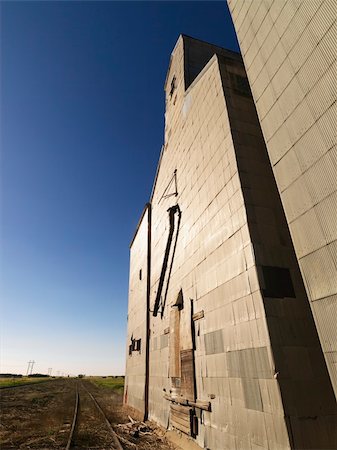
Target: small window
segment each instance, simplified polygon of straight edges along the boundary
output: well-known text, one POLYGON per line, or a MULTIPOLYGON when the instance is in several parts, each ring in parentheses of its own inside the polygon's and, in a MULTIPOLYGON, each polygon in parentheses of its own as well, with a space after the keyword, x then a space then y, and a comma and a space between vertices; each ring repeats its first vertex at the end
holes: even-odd
POLYGON ((142 269, 140 269, 139 272, 139 280, 142 280, 142 269))
POLYGON ((264 286, 263 293, 265 297, 277 298, 281 298, 288 297, 294 298, 296 297, 291 277, 290 272, 288 268, 284 268, 267 266, 262 266, 262 270, 264 282, 265 288, 264 286))

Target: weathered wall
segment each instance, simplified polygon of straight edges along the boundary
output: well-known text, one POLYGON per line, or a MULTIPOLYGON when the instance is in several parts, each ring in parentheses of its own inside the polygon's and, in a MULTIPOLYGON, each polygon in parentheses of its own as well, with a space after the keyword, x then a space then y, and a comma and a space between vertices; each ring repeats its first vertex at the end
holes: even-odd
POLYGON ((336 325, 337 309, 337 208, 336 97, 336 2, 332 0, 285 1, 273 0, 248 1, 244 0, 227 0, 231 12, 269 155, 291 233, 292 238, 332 382, 337 394, 337 329, 336 325))
MULTIPOLYGON (((262 295, 274 364, 274 376, 277 380, 277 387, 280 391, 283 409, 275 410, 275 405, 269 408, 267 393, 274 381, 264 380, 257 383, 244 373, 240 354, 236 369, 237 373, 241 373, 245 403, 251 409, 258 410, 273 411, 275 415, 266 414, 264 418, 269 436, 268 444, 273 448, 281 443, 276 439, 278 424, 283 421, 285 415, 291 447, 296 448, 305 448, 322 449, 333 448, 337 440, 336 429, 337 419, 335 399, 312 315, 277 188, 271 167, 252 97, 238 94, 228 73, 228 65, 220 64, 220 66, 229 118, 252 244, 252 248, 259 277, 260 295, 262 295)), ((246 305, 239 301, 234 307, 234 311, 243 322, 246 315, 246 305)), ((249 354, 245 355, 247 367, 249 363, 249 354)), ((246 75, 242 69, 241 76, 246 75)))
MULTIPOLYGON (((194 312, 204 309, 204 317, 196 322, 196 350, 195 355, 197 394, 198 400, 208 400, 212 402, 212 413, 202 412, 197 440, 202 447, 217 448, 234 448, 236 438, 248 443, 248 431, 241 412, 245 411, 241 380, 235 373, 228 374, 226 352, 257 347, 263 353, 264 369, 272 379, 272 363, 267 349, 269 341, 263 313, 262 299, 258 296, 254 299, 250 294, 257 289, 257 276, 252 255, 246 216, 217 59, 213 59, 185 93, 183 73, 183 42, 181 38, 174 52, 168 79, 168 86, 173 75, 177 80, 177 87, 171 99, 167 95, 165 145, 153 198, 152 283, 151 299, 155 297, 159 279, 168 230, 167 208, 178 202, 182 215, 177 245, 163 318, 151 318, 151 338, 152 346, 150 366, 150 416, 164 424, 168 424, 169 404, 163 397, 163 387, 168 393, 171 388, 169 360, 169 347, 162 348, 158 345, 163 338, 165 329, 170 326, 170 307, 176 300, 181 288, 183 293, 184 307, 181 311, 181 322, 180 349, 185 350, 191 347, 190 329, 191 315, 190 299, 194 300, 194 312), (232 304, 239 300, 248 301, 250 308, 250 318, 244 322, 234 321, 232 304), (178 197, 161 198, 176 168, 177 174, 178 197)), ((254 442, 262 442, 266 432, 262 414, 250 422, 255 429, 254 442)), ((252 352, 251 356, 254 362, 259 350, 252 352)), ((253 373, 257 378, 265 376, 260 373, 253 373)))
POLYGON ((142 216, 132 243, 130 247, 130 263, 129 286, 128 317, 126 360, 126 370, 124 394, 125 403, 135 408, 144 414, 145 410, 145 387, 146 341, 146 319, 147 303, 148 241, 148 208, 146 207, 142 216), (130 345, 132 345, 131 338, 138 340, 141 339, 141 346, 140 350, 133 350, 129 352, 130 345))
MULTIPOLYGON (((276 186, 253 101, 246 82, 244 69, 240 56, 181 35, 172 54, 166 84, 165 140, 152 196, 151 256, 149 417, 165 426, 176 426, 174 420, 185 422, 182 412, 174 419, 168 398, 175 395, 211 403, 211 412, 197 409, 198 431, 195 439, 202 448, 217 449, 281 449, 300 448, 333 449, 335 404, 333 393, 276 186), (269 268, 287 271, 290 287, 286 293, 276 280, 270 289, 269 268), (195 385, 186 383, 186 375, 194 363, 195 385), (192 352, 194 359, 192 365, 185 365, 192 352), (166 254, 166 269, 162 269, 166 254), (158 313, 155 317, 157 303, 159 299, 158 313)), ((141 315, 133 322, 136 327, 141 320, 141 315)))
MULTIPOLYGON (((321 434, 329 436, 315 448, 328 448, 332 438, 326 416, 333 412, 327 379, 319 352, 319 347, 284 217, 252 100, 238 94, 231 84, 229 72, 245 76, 240 59, 228 53, 227 60, 213 58, 185 92, 183 70, 189 64, 183 54, 194 55, 193 66, 200 46, 203 62, 209 47, 184 39, 180 40, 174 51, 167 80, 166 139, 152 202, 153 209, 152 283, 151 300, 156 297, 169 226, 167 209, 178 202, 181 210, 181 222, 163 316, 151 319, 150 400, 150 416, 164 425, 169 423, 168 401, 163 398, 163 388, 168 393, 172 387, 170 376, 170 348, 165 330, 170 326, 170 309, 182 288, 184 303, 180 318, 180 350, 191 348, 191 298, 194 312, 204 310, 204 317, 196 322, 196 341, 195 358, 197 399, 211 401, 213 412, 202 412, 197 439, 199 445, 214 449, 248 447, 255 445, 265 448, 291 448, 289 433, 284 415, 288 413, 294 423, 306 408, 302 399, 301 381, 305 390, 318 384, 323 388, 322 402, 314 398, 307 400, 310 411, 320 416, 321 434), (265 307, 256 269, 263 265, 290 268, 297 299, 269 299, 265 307), (177 196, 161 198, 177 169, 177 196), (310 374, 302 372, 295 362, 296 358, 313 361, 310 374), (176 88, 172 96, 168 94, 173 76, 176 80, 176 88), (285 394, 297 388, 301 393, 293 399, 285 394), (296 325, 301 319, 306 321, 305 331, 296 325), (289 337, 280 324, 288 331, 296 328, 289 337), (324 403, 328 397, 328 407, 324 410, 324 403), (288 403, 284 407, 282 396, 288 403)), ((300 434, 306 428, 300 424, 300 434)))

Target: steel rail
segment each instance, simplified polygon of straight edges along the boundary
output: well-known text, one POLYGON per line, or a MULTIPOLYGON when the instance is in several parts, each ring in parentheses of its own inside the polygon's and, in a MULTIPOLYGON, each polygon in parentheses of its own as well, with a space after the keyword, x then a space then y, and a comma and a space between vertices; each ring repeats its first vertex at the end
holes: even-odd
MULTIPOLYGON (((123 448, 116 433, 101 407, 95 398, 81 382, 81 386, 86 392, 89 395, 97 409, 100 413, 104 420, 112 436, 115 450, 123 450, 123 448)), ((73 438, 73 436, 76 424, 80 394, 77 385, 76 396, 76 402, 73 421, 71 430, 68 441, 67 446, 64 450, 70 450, 73 438)))
POLYGON ((78 385, 76 382, 75 406, 73 417, 72 424, 66 447, 65 446, 65 450, 69 450, 71 447, 73 437, 78 415, 79 397, 78 385))
POLYGON ((114 430, 110 422, 99 404, 95 398, 88 390, 84 385, 82 385, 84 389, 89 395, 96 407, 102 416, 106 424, 110 431, 113 438, 114 443, 116 447, 116 450, 123 450, 123 448, 119 440, 118 436, 114 430))

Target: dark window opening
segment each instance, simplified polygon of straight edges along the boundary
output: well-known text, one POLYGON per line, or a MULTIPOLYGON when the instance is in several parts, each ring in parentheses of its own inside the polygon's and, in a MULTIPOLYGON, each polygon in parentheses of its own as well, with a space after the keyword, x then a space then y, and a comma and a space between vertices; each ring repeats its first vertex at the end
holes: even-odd
POLYGON ((174 76, 171 82, 171 87, 170 92, 169 94, 171 98, 175 90, 176 86, 176 77, 174 76))
POLYGON ((134 351, 139 351, 140 353, 141 347, 141 339, 137 339, 139 340, 135 340, 134 351))
POLYGON ((139 272, 139 280, 142 280, 142 269, 140 269, 139 272))
POLYGON ((291 277, 290 272, 288 268, 283 268, 267 266, 262 266, 262 270, 264 282, 264 286, 263 293, 265 297, 280 298, 289 297, 294 298, 296 297, 291 277))
POLYGON ((230 75, 230 79, 232 86, 236 93, 247 97, 251 97, 251 92, 249 84, 247 77, 242 76, 230 72, 229 75, 230 75))
POLYGON ((140 352, 141 350, 141 339, 133 339, 131 336, 131 344, 129 346, 129 355, 133 355, 132 354, 133 351, 137 351, 140 352))
POLYGON ((183 295, 182 289, 181 289, 178 294, 175 304, 172 306, 178 306, 178 309, 181 310, 182 310, 184 306, 183 295))

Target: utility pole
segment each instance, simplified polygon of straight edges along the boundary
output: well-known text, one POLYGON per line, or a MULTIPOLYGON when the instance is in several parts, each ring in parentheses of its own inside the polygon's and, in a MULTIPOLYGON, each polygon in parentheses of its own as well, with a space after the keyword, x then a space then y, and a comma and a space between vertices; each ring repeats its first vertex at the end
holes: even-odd
POLYGON ((52 368, 48 368, 48 375, 51 376, 52 372, 52 368))
POLYGON ((28 365, 27 369, 26 376, 28 376, 31 363, 32 363, 32 361, 28 361, 28 365))
POLYGON ((35 365, 35 361, 33 361, 35 360, 31 361, 31 367, 30 374, 32 374, 34 363, 35 365))

